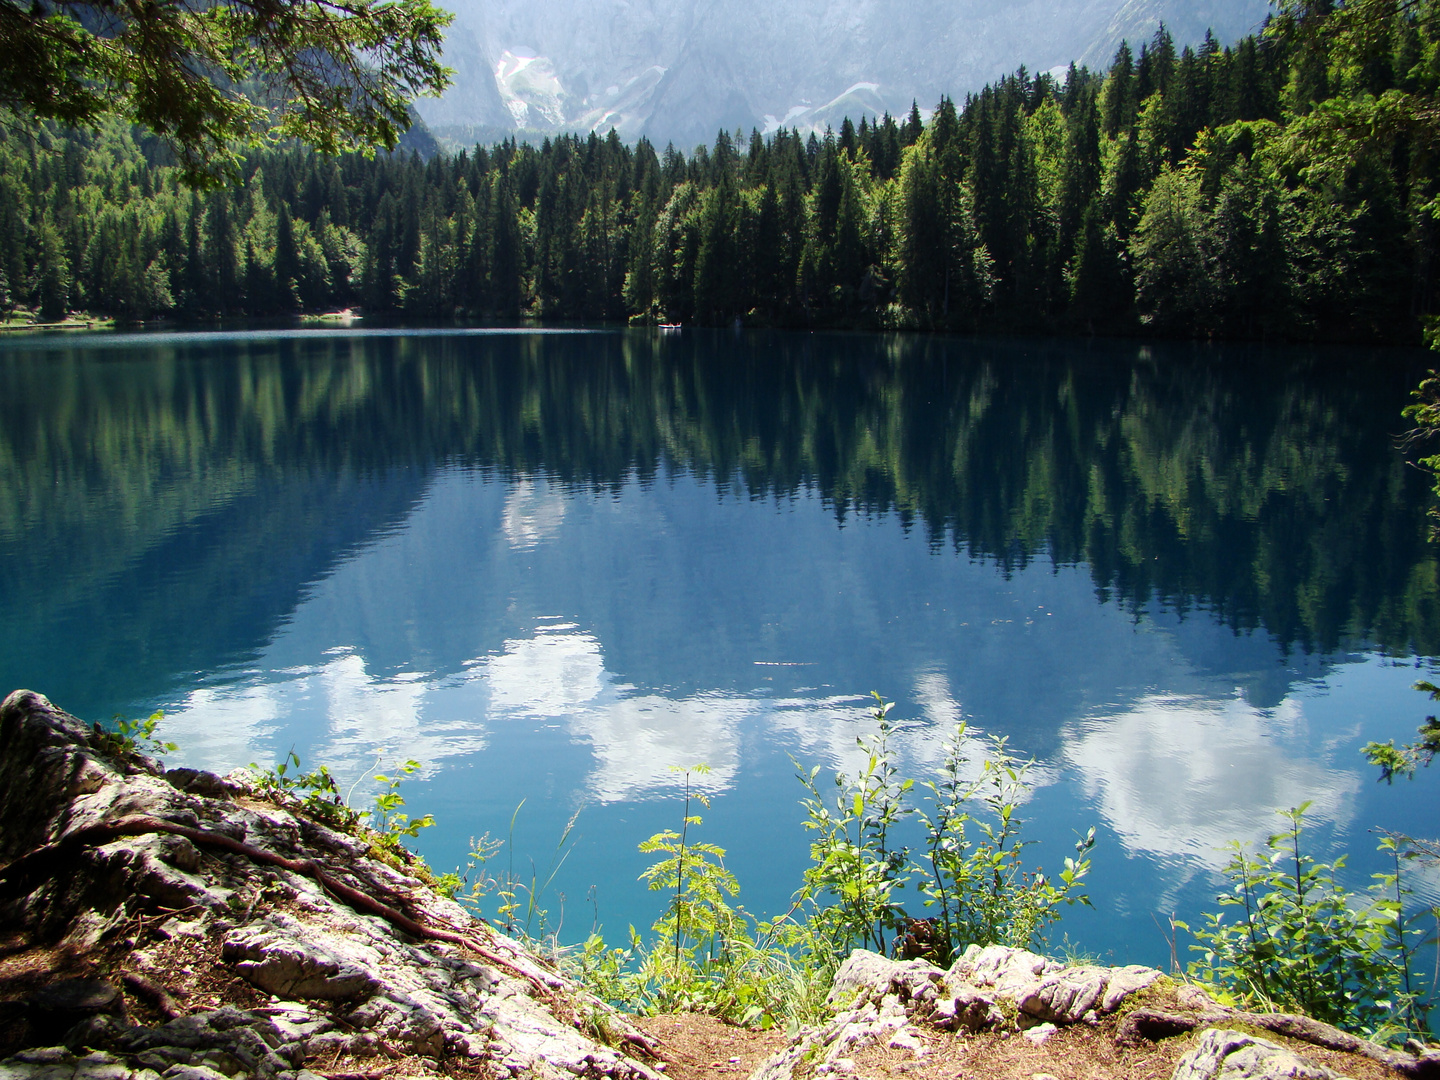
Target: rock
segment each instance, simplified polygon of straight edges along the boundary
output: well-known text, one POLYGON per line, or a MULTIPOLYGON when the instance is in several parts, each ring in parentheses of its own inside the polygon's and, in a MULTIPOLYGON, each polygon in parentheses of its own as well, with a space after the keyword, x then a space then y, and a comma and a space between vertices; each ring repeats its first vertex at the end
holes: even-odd
POLYGON ((240 785, 210 772, 189 768, 180 767, 165 770, 164 779, 179 790, 190 793, 215 798, 229 798, 243 790, 240 785))
POLYGON ((947 981, 968 983, 975 986, 995 989, 1003 996, 1012 998, 1044 976, 1063 970, 1063 965, 1026 950, 996 945, 981 947, 971 944, 952 965, 947 981))
POLYGON ((1028 986, 1014 991, 1018 1008, 1024 1013, 1049 1021, 1068 1024, 1079 1022, 1090 1013, 1112 1013, 1127 996, 1147 987, 1162 976, 1159 970, 1135 966, 1116 968, 1087 967, 1066 968, 1047 974, 1028 986))
POLYGON ((996 998, 972 986, 963 983, 953 991, 936 999, 927 1018, 929 1022, 943 1030, 973 1032, 1000 1026, 1006 1022, 1005 1014, 996 998))
POLYGON ((801 1062, 835 1063, 856 1048, 871 1045, 908 1046, 908 1025, 923 1024, 945 1031, 1009 1030, 1028 1026, 1027 1037, 1039 1044, 1057 1029, 1056 1025, 1098 1020, 1099 1014, 1113 1012, 1128 996, 1152 984, 1161 974, 1154 969, 1139 967, 1108 968, 1087 966, 1068 967, 1027 950, 998 946, 979 947, 970 945, 946 972, 922 960, 897 961, 863 950, 854 951, 837 972, 827 1002, 836 1015, 827 1025, 801 1034, 786 1049, 763 1062, 749 1080, 789 1080, 801 1062))
POLYGON ((1312 1062, 1268 1040, 1227 1029, 1212 1028, 1202 1034, 1195 1047, 1185 1054, 1176 1065, 1170 1080, 1342 1080, 1336 1072, 1312 1062))
MULTIPOLYGON (((149 759, 126 753, 37 694, 19 690, 0 705, 0 917, 30 938, 81 952, 95 945, 124 944, 111 977, 131 987, 150 985, 170 999, 171 1013, 196 1006, 231 974, 282 1000, 260 1008, 212 1007, 157 1025, 134 1024, 104 1009, 98 987, 79 995, 95 1001, 47 1036, 67 1046, 31 1047, 0 1062, 0 1080, 211 1080, 242 1075, 250 1080, 317 1080, 303 1066, 339 1056, 408 1053, 470 1062, 463 1067, 496 1080, 522 1074, 529 1080, 661 1080, 658 1071, 577 1031, 577 1017, 597 1017, 619 1046, 645 1046, 644 1038, 624 1017, 554 973, 520 944, 478 922, 462 907, 428 890, 414 875, 370 858, 368 844, 298 814, 298 803, 275 803, 254 785, 193 770, 163 770, 149 759), (218 981, 184 995, 196 956, 220 955, 218 981), (312 866, 385 910, 404 908, 388 918, 316 880, 312 866), (417 928, 461 936, 454 942, 414 936, 417 928), (332 1002, 333 1019, 305 1001, 332 1002)), ((906 1012, 900 1006, 886 1023, 901 1026, 906 1012)))
POLYGON ((1059 1030, 1055 1024, 1046 1022, 1032 1027, 1023 1032, 1023 1037, 1036 1046, 1042 1045, 1059 1030))
POLYGON ((1017 1007, 1026 1014, 1043 1020, 1071 1023, 1079 1021, 1085 1014, 1098 1006, 1102 1000, 1107 984, 1107 972, 1098 968, 1082 967, 1064 969, 1027 986, 1016 995, 1017 1007))
POLYGON ((1098 1011, 1102 1013, 1113 1013, 1124 1000, 1132 994, 1147 988, 1161 978, 1162 974, 1158 969, 1137 965, 1129 965, 1124 967, 1107 969, 1109 973, 1105 989, 1098 1011))
POLYGON ((66 1032, 85 1019, 107 1012, 120 1013, 124 1010, 123 1000, 116 986, 102 980, 90 979, 68 979, 55 982, 29 995, 23 1002, 31 1036, 36 1041, 61 1042, 66 1032))
POLYGON ((181 836, 169 835, 160 838, 160 859, 179 870, 192 874, 199 870, 200 862, 200 853, 193 843, 181 836))
POLYGON ((1183 984, 1176 990, 1176 998, 1180 1008, 1201 1013, 1211 1013, 1225 1011, 1233 1011, 1224 1006, 1219 1005, 1215 1000, 1204 988, 1194 984, 1183 984))
POLYGON ((81 1055, 56 1047, 23 1051, 0 1063, 0 1077, 4 1080, 159 1080, 158 1075, 150 1070, 133 1070, 119 1058, 109 1054, 97 1052, 81 1055))
POLYGON ((175 1064, 161 1074, 161 1080, 229 1080, 226 1073, 217 1071, 204 1066, 196 1066, 175 1064))
POLYGON ((1082 1021, 1088 1012, 1112 1013, 1126 997, 1152 984, 1161 974, 1157 969, 1135 966, 1112 968, 1085 966, 1068 967, 1026 950, 1000 946, 977 947, 972 944, 952 966, 945 981, 951 986, 972 986, 990 991, 994 999, 1013 1002, 1021 1012, 1045 1021, 1068 1024, 1082 1021))
POLYGON ((894 989, 902 989, 910 996, 916 996, 925 986, 942 981, 944 974, 942 970, 923 960, 894 961, 867 950, 855 949, 836 973, 826 1002, 833 1010, 838 1010, 854 1000, 857 994, 863 991, 868 996, 887 993, 894 989))
POLYGON ((267 924, 247 926, 234 931, 222 944, 222 959, 235 963, 236 970, 248 981, 266 992, 276 996, 331 1000, 343 1000, 370 996, 378 987, 378 981, 361 967, 335 954, 322 942, 307 938, 295 927, 267 924))
POLYGON ((926 1049, 923 1042, 913 1028, 906 1026, 898 1029, 892 1034, 886 1045, 892 1049, 906 1050, 918 1055, 923 1054, 926 1049))
POLYGON ((119 991, 115 986, 102 980, 92 979, 67 979, 52 984, 30 995, 26 1002, 27 1006, 34 1011, 87 1015, 108 1011, 118 1011, 121 1007, 119 991))

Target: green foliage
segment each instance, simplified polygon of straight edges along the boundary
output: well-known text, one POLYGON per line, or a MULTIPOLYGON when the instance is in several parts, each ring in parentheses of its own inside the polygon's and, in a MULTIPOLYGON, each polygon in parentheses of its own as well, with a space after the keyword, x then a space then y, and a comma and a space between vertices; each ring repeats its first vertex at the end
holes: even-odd
POLYGON ((549 866, 542 876, 532 859, 528 877, 515 869, 513 838, 515 825, 524 803, 523 798, 512 813, 507 839, 493 838, 487 833, 470 840, 469 858, 465 868, 442 876, 450 895, 482 916, 492 916, 504 926, 507 933, 547 943, 553 949, 558 949, 558 935, 563 922, 563 893, 559 898, 562 905, 559 924, 552 928, 549 924, 549 912, 541 903, 578 840, 571 837, 579 815, 578 809, 566 823, 555 846, 549 866), (505 869, 492 872, 489 866, 503 849, 509 857, 505 869))
POLYGON ((413 819, 400 810, 406 803, 399 791, 400 782, 422 769, 421 763, 413 759, 397 764, 398 774, 393 776, 378 773, 374 775, 374 781, 382 786, 374 800, 374 805, 369 815, 368 826, 375 835, 377 844, 394 854, 400 854, 402 839, 417 837, 422 829, 433 826, 435 822, 433 815, 428 814, 413 819))
POLYGON ((889 742, 896 728, 888 715, 894 705, 875 694, 876 735, 857 740, 865 761, 854 777, 835 775, 833 798, 827 800, 817 786, 818 766, 798 776, 808 795, 800 802, 806 813, 805 828, 813 834, 801 895, 808 904, 818 905, 811 918, 833 953, 843 956, 854 946, 885 953, 887 933, 891 936, 907 917, 897 897, 912 876, 906 848, 892 843, 891 830, 915 811, 903 801, 915 781, 899 778, 889 742))
POLYGON ((1027 765, 1015 762, 1000 739, 992 742, 978 778, 965 779, 964 726, 957 729, 940 779, 922 785, 932 793, 925 809, 908 804, 915 781, 899 776, 891 742, 897 729, 889 714, 894 706, 876 694, 871 714, 876 732, 859 740, 864 762, 853 776, 836 776, 833 793, 820 792, 817 769, 800 771, 806 827, 812 834, 810 862, 788 910, 771 920, 757 920, 733 902, 740 885, 724 865, 724 849, 689 837, 703 820, 689 811, 692 798, 708 806, 705 796, 691 791, 691 771, 685 771, 681 830, 663 830, 642 843, 639 850, 659 857, 641 876, 651 889, 671 894, 649 944, 631 927, 627 947, 610 947, 598 933, 565 959, 581 980, 602 998, 634 1011, 699 1010, 745 1025, 794 1029, 817 1018, 838 963, 856 946, 884 952, 897 945, 901 929, 912 921, 899 900, 903 888, 915 881, 925 907, 938 906, 944 941, 931 958, 943 963, 967 943, 1033 945, 1063 905, 1088 902, 1079 888, 1090 866, 1083 856, 1093 843, 1093 831, 1078 844, 1082 858, 1067 859, 1058 883, 1022 867, 1018 806, 1028 791, 1027 765), (912 816, 925 825, 926 858, 916 862, 895 836, 912 816))
POLYGON ((641 843, 638 848, 642 853, 662 855, 640 875, 651 891, 674 890, 668 910, 652 928, 660 938, 673 940, 673 962, 678 970, 682 955, 692 958, 697 948, 704 948, 712 959, 735 915, 725 899, 738 894, 739 884, 723 864, 724 850, 710 843, 687 843, 689 828, 702 825, 702 817, 690 813, 691 798, 708 808, 709 800, 702 792, 691 792, 690 774, 705 775, 710 771, 707 765, 699 764, 684 773, 684 809, 680 832, 662 830, 641 843))
MULTIPOLYGON (((423 767, 413 759, 397 764, 398 774, 392 777, 377 772, 372 779, 381 786, 369 811, 356 810, 350 803, 350 796, 364 778, 358 778, 347 793, 342 794, 334 776, 325 764, 304 772, 300 757, 292 750, 276 765, 265 769, 253 762, 248 766, 258 790, 282 802, 292 803, 301 813, 331 827, 358 835, 372 843, 372 853, 390 862, 409 862, 415 857, 403 847, 403 839, 416 837, 421 830, 434 824, 434 817, 428 814, 413 820, 400 811, 406 802, 399 791, 400 783, 423 767)), ((377 766, 384 751, 377 754, 377 766)))
POLYGON ((1026 871, 1022 862, 1022 823, 1016 811, 1029 792, 1028 764, 1015 760, 1002 739, 990 740, 977 777, 967 778, 967 741, 963 722, 954 731, 938 778, 921 785, 929 793, 924 803, 915 807, 906 802, 915 782, 898 778, 889 742, 895 730, 888 714, 893 705, 875 695, 875 735, 858 740, 866 761, 854 777, 836 776, 834 800, 823 799, 816 785, 817 769, 801 773, 808 830, 812 831, 811 858, 797 902, 809 910, 810 935, 830 954, 841 956, 857 946, 884 952, 911 918, 897 896, 911 882, 940 924, 934 958, 943 964, 969 944, 1029 947, 1040 942, 1043 929, 1057 918, 1060 907, 1089 901, 1080 888, 1091 864, 1085 856, 1094 842, 1093 828, 1077 845, 1078 857, 1067 858, 1057 883, 1038 871, 1026 871), (924 829, 924 853, 918 860, 892 841, 894 826, 914 814, 924 829))
POLYGON ((1301 847, 1306 803, 1285 813, 1289 827, 1269 837, 1263 852, 1249 853, 1237 843, 1225 871, 1232 889, 1218 898, 1223 910, 1205 914, 1205 926, 1194 931, 1200 956, 1188 969, 1193 977, 1225 987, 1243 1001, 1278 1011, 1294 1011, 1384 1040, 1425 1033, 1429 1004, 1416 971, 1415 950, 1425 937, 1404 908, 1410 889, 1404 884, 1403 864, 1415 855, 1400 838, 1383 836, 1378 848, 1392 859, 1393 870, 1377 875, 1366 896, 1353 895, 1338 879, 1346 857, 1319 863, 1301 847))
MULTIPOLYGON (((1440 722, 1432 714, 1418 729, 1416 742, 1397 747, 1392 739, 1382 743, 1371 741, 1361 749, 1370 763, 1381 770, 1383 780, 1390 784, 1398 774, 1412 780, 1418 769, 1429 765, 1440 750, 1440 722)), ((1440 700, 1440 688, 1426 680, 1415 683, 1414 689, 1429 693, 1431 700, 1440 700)))
MULTIPOLYGON (((1440 723, 1434 715, 1427 717, 1418 730, 1416 742, 1397 747, 1392 739, 1382 744, 1371 740, 1361 750, 1370 763, 1381 770, 1382 777, 1388 784, 1397 774, 1413 779, 1419 768, 1428 766, 1440 750, 1440 723)), ((1432 369, 1411 396, 1417 399, 1403 410, 1403 414, 1417 425, 1405 438, 1407 445, 1432 440, 1440 429, 1440 376, 1432 369)), ((1420 458, 1417 464, 1434 475, 1433 494, 1440 495, 1440 453, 1420 458)), ((1431 519, 1430 540, 1440 539, 1440 507, 1432 506, 1428 512, 1431 519)), ((1440 687, 1423 680, 1414 684, 1414 689, 1427 693, 1432 701, 1440 699, 1440 687)), ((1432 348, 1440 349, 1440 327, 1432 321, 1427 327, 1427 338, 1432 348)))
MULTIPOLYGON (((1106 75, 1074 67, 1063 80, 1017 71, 957 103, 942 97, 929 124, 884 116, 823 139, 784 129, 741 145, 726 132, 690 157, 610 137, 560 135, 538 148, 509 141, 426 162, 404 155, 336 160, 286 149, 225 151, 231 191, 206 203, 178 198, 176 184, 206 167, 204 152, 174 166, 115 122, 82 136, 41 127, 32 142, 64 154, 64 168, 48 167, 28 140, 0 130, 0 269, 14 305, 55 315, 74 308, 138 319, 165 313, 266 315, 354 305, 433 318, 551 318, 885 328, 1137 331, 1184 335, 1414 340, 1419 316, 1434 310, 1440 134, 1434 1, 1366 0, 1360 5, 1285 11, 1262 38, 1178 48, 1162 27, 1136 57, 1125 43, 1106 75)), ((335 9, 286 1, 280 19, 298 47, 314 32, 341 54, 366 20, 391 19, 379 37, 415 35, 421 44, 381 75, 419 89, 438 77, 427 43, 441 16, 423 0, 335 9)), ((335 105, 349 72, 342 62, 335 85, 309 86, 298 110, 239 120, 340 148, 355 140, 389 142, 402 124, 393 99, 337 117, 335 105)), ((222 40, 243 7, 238 2, 209 9, 222 40)), ((214 156, 215 127, 194 132, 214 156)), ((207 110, 204 88, 187 104, 207 110)), ((329 64, 323 47, 305 61, 329 64)))
POLYGON ((1058 918, 1061 905, 1090 904, 1080 887, 1090 868, 1088 853, 1096 840, 1093 826, 1076 844, 1076 855, 1066 857, 1057 884, 1039 871, 1027 871, 1021 861, 1021 851, 1032 842, 1021 840, 1021 822, 1015 812, 1030 788, 1027 778, 1031 763, 1015 761, 1001 736, 990 740, 978 778, 965 780, 965 724, 960 723, 953 734, 940 779, 927 781, 928 807, 918 810, 926 835, 926 874, 920 886, 926 908, 936 908, 943 936, 936 961, 947 966, 956 951, 969 943, 1030 947, 1046 927, 1058 918), (976 802, 985 810, 981 817, 966 808, 976 802))
POLYGON ((349 806, 327 766, 321 765, 311 771, 302 771, 301 759, 292 749, 280 762, 270 768, 263 768, 252 762, 248 767, 259 791, 281 801, 293 801, 304 814, 329 826, 346 831, 356 831, 361 824, 363 815, 349 806))
POLYGON ((653 937, 648 945, 631 926, 627 947, 610 947, 597 931, 578 950, 563 955, 563 960, 589 989, 605 1000, 635 1012, 702 1011, 745 1026, 768 1028, 783 1023, 790 1031, 815 1017, 826 993, 835 958, 827 955, 824 964, 815 964, 818 951, 794 948, 799 943, 814 938, 811 929, 793 922, 794 908, 774 921, 756 920, 732 901, 738 894, 740 885, 724 865, 724 850, 713 844, 690 840, 690 831, 703 823, 700 816, 689 813, 692 799, 708 807, 707 797, 691 789, 691 776, 709 772, 707 765, 684 771, 684 798, 680 831, 662 830, 640 843, 640 851, 659 856, 640 876, 650 889, 671 894, 665 910, 651 927, 653 937))
POLYGON ((233 143, 255 144, 263 138, 299 138, 327 153, 376 145, 393 148, 400 132, 409 127, 408 99, 420 93, 440 93, 450 74, 439 62, 443 30, 452 17, 426 0, 338 4, 319 0, 293 0, 263 5, 247 0, 228 0, 199 8, 174 0, 137 6, 110 0, 66 0, 30 7, 8 1, 0 5, 0 104, 27 119, 57 120, 73 126, 92 126, 111 116, 141 124, 169 142, 189 184, 210 185, 232 174, 239 160, 233 143))
POLYGON ((177 749, 177 743, 161 740, 155 733, 159 724, 164 718, 164 711, 156 711, 146 718, 133 720, 117 715, 115 719, 116 731, 108 731, 96 724, 94 728, 96 739, 103 752, 116 756, 143 754, 153 756, 163 756, 177 749))

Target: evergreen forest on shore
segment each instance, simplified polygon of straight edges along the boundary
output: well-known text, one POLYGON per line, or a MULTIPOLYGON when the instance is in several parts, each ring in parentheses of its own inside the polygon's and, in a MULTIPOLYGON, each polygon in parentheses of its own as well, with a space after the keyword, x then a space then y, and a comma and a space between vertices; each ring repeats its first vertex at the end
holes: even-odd
POLYGON ((191 190, 157 138, 114 122, 95 131, 0 128, 0 313, 24 307, 51 321, 74 309, 126 319, 279 315, 359 306, 368 314, 426 318, 682 322, 687 324, 1164 334, 1177 336, 1416 342, 1434 303, 1440 21, 1427 5, 1366 0, 1339 8, 1320 1, 1283 5, 1261 33, 1224 48, 1212 39, 1179 49, 1162 26, 1137 52, 1122 43, 1107 73, 1072 67, 1063 80, 1020 70, 958 103, 943 99, 932 114, 845 123, 837 133, 725 133, 689 154, 593 133, 434 155, 330 156, 286 146, 247 153, 236 184, 191 190))

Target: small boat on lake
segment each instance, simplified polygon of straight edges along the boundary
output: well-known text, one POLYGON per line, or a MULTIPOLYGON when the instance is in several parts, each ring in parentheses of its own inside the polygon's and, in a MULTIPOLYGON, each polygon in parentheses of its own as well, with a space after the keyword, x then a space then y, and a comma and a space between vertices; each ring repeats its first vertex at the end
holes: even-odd
POLYGON ((301 315, 302 324, 325 324, 345 326, 349 326, 363 318, 351 308, 318 314, 301 315))

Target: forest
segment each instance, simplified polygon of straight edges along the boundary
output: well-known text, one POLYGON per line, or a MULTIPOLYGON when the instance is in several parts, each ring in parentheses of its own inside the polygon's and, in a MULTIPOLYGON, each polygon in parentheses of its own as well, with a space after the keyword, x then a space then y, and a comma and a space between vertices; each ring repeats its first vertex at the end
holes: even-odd
POLYGON ((688 153, 594 133, 421 156, 415 153, 331 156, 283 145, 246 154, 236 185, 192 190, 158 139, 116 123, 91 132, 0 127, 0 314, 25 308, 50 321, 76 309, 126 320, 284 315, 357 306, 369 316, 488 321, 521 319, 806 327, 1155 334, 1172 336, 1416 342, 1434 308, 1440 15, 1410 0, 1283 3, 1261 33, 1224 48, 1213 39, 1179 49, 1163 26, 1135 52, 1123 42, 1106 73, 1072 66, 1063 81, 1021 70, 932 113, 844 122, 838 132, 725 133, 688 153))

